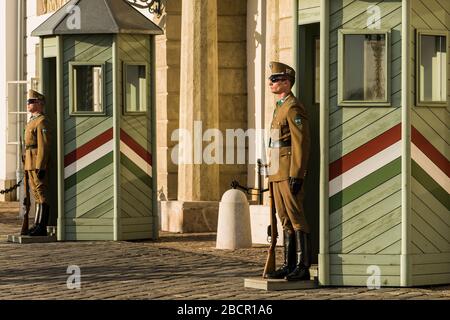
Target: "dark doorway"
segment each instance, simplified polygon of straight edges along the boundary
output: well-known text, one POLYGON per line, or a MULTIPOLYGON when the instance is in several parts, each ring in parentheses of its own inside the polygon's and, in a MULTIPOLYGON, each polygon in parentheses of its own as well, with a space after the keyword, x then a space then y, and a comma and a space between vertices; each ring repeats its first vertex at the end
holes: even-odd
POLYGON ((50 213, 49 226, 56 226, 58 213, 57 210, 58 206, 57 171, 57 157, 58 153, 57 148, 57 73, 57 62, 56 58, 43 58, 42 73, 42 91, 46 98, 46 103, 45 112, 51 124, 52 138, 51 143, 52 143, 50 160, 49 177, 49 191, 50 213))
POLYGON ((306 192, 304 204, 306 216, 311 228, 311 232, 313 260, 314 265, 318 263, 319 243, 319 211, 320 169, 320 97, 320 83, 319 79, 320 71, 319 65, 320 59, 320 23, 315 23, 306 25, 299 26, 298 59, 299 73, 298 94, 300 101, 302 101, 308 112, 311 130, 311 146, 308 170, 308 174, 305 183, 306 192))

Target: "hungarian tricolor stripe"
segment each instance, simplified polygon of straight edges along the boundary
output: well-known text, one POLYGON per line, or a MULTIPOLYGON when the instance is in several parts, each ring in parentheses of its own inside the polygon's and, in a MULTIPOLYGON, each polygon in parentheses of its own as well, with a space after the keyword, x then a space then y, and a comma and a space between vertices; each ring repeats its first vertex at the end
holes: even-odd
MULTIPOLYGON (((330 165, 330 197, 334 196, 377 172, 383 171, 384 168, 398 159, 401 155, 401 126, 399 124, 341 158, 330 165)), ((361 190, 365 190, 364 186, 361 190)), ((367 182, 365 185, 368 186, 367 182)))
POLYGON ((112 153, 114 148, 113 137, 113 129, 111 128, 85 144, 65 156, 64 161, 65 167, 64 174, 66 189, 71 187, 86 177, 112 163, 113 159, 112 153))
POLYGON ((130 169, 135 173, 135 175, 141 176, 145 175, 151 178, 153 176, 152 171, 152 155, 142 146, 138 143, 129 135, 123 130, 121 130, 121 135, 120 150, 122 154, 122 164, 126 165, 130 169), (123 159, 124 156, 127 159, 123 159))
POLYGON ((412 127, 412 147, 411 151, 412 159, 412 176, 420 183, 438 200, 450 210, 450 199, 449 195, 450 191, 450 161, 425 138, 416 128, 412 127))

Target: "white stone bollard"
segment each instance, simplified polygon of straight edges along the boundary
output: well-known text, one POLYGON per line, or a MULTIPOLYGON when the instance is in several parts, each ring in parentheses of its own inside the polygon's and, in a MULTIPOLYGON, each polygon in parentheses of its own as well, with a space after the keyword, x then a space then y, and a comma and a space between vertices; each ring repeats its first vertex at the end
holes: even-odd
POLYGON ((252 247, 252 242, 250 216, 249 204, 244 193, 238 190, 228 190, 223 196, 219 208, 218 226, 217 235, 216 249, 225 249, 232 250, 242 248, 248 248, 252 247))

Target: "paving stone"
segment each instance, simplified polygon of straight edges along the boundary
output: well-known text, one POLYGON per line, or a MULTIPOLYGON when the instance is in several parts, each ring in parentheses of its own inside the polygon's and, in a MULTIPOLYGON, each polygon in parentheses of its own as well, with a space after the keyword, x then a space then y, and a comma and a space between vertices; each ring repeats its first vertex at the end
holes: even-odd
MULTIPOLYGON (((378 290, 370 290, 366 288, 336 287, 271 293, 244 288, 244 278, 261 276, 267 250, 267 246, 257 246, 253 248, 233 251, 223 251, 215 250, 215 234, 194 234, 186 235, 162 233, 159 241, 127 242, 76 242, 21 245, 7 244, 5 235, 20 231, 21 222, 18 218, 18 205, 2 206, 0 202, 0 260, 2 264, 0 271, 0 300, 9 299, 15 300, 30 299, 71 299, 90 300, 103 299, 108 300, 131 299, 182 300, 188 299, 211 300, 301 300, 394 299, 441 299, 450 300, 450 286, 405 289, 385 288, 378 290), (72 265, 80 266, 81 272, 81 290, 69 290, 66 283, 68 278, 67 268, 72 265)), ((277 250, 277 260, 282 261, 282 250, 277 250)))

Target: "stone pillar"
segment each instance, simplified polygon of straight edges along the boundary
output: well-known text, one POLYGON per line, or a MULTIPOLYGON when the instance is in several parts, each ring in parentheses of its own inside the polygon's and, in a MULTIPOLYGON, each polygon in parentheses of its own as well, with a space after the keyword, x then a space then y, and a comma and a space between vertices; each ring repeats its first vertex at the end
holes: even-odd
POLYGON ((183 0, 182 13, 181 70, 180 103, 180 129, 185 130, 191 134, 192 140, 192 145, 186 145, 185 141, 181 141, 182 147, 190 156, 183 158, 189 163, 182 163, 181 159, 179 166, 178 181, 179 185, 178 196, 179 201, 220 201, 219 186, 219 164, 213 164, 209 165, 204 163, 202 148, 207 146, 202 141, 204 131, 219 128, 218 71, 217 13, 217 0, 183 0), (203 132, 197 129, 195 122, 201 122, 203 132))
POLYGON ((203 133, 209 129, 219 129, 218 66, 217 13, 217 0, 182 0, 180 87, 180 129, 190 134, 192 139, 180 139, 179 144, 178 187, 178 201, 162 202, 162 230, 176 232, 196 232, 217 231, 217 217, 220 197, 219 178, 219 164, 205 164, 203 157, 203 149, 212 142, 203 142, 203 133))
POLYGON ((160 200, 177 200, 178 172, 177 165, 171 160, 171 156, 173 149, 176 144, 171 138, 172 132, 177 129, 179 125, 180 69, 181 37, 181 0, 163 0, 164 12, 160 19, 154 18, 154 20, 160 27, 164 29, 164 34, 156 37, 156 44, 155 48, 156 52, 156 92, 157 144, 158 192, 160 200))

